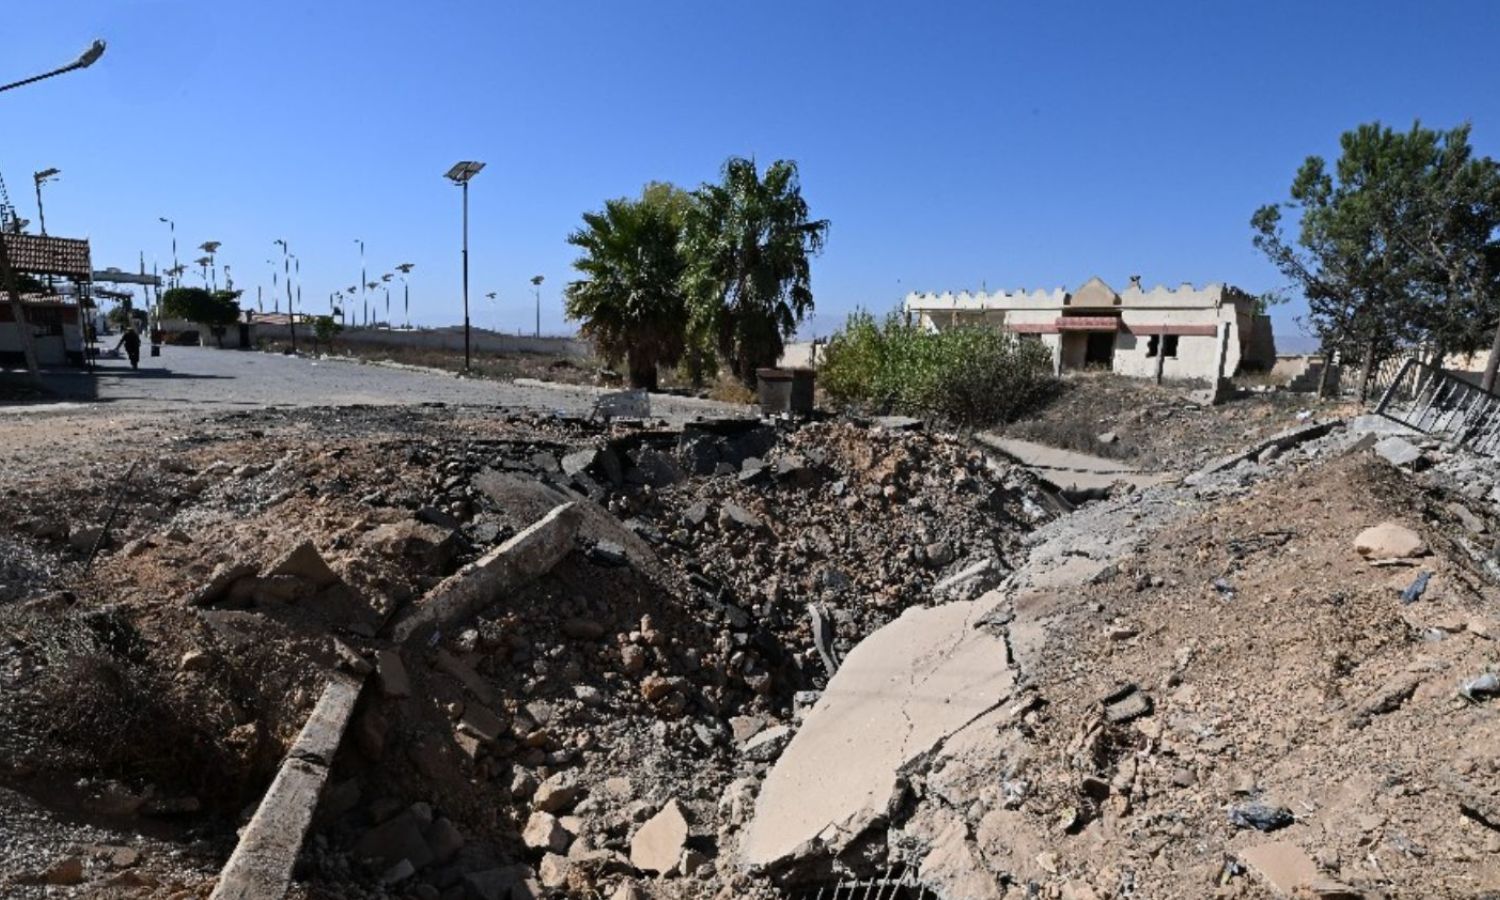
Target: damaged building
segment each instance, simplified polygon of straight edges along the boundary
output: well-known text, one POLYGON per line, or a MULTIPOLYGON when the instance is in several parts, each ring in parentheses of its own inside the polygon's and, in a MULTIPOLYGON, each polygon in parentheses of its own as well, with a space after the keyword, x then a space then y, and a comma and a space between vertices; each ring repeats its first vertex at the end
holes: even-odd
POLYGON ((911 319, 932 330, 978 325, 1003 329, 1024 339, 1040 341, 1050 349, 1057 372, 1095 368, 1138 378, 1214 380, 1244 370, 1267 369, 1275 363, 1275 345, 1268 317, 1258 312, 1256 298, 1238 288, 1218 283, 1198 288, 1187 282, 1174 289, 1161 286, 1145 289, 1137 275, 1122 292, 1095 276, 1076 289, 907 294, 902 307, 911 319))

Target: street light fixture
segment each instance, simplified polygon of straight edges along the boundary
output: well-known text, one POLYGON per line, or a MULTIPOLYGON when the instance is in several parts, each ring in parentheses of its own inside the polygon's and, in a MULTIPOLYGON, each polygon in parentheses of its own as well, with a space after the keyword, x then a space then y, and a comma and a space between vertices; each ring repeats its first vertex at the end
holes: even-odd
POLYGON ((470 336, 468 258, 468 204, 467 199, 469 181, 484 168, 485 163, 473 161, 461 161, 453 166, 444 176, 463 189, 463 246, 462 250, 463 280, 465 367, 466 372, 470 364, 470 336))
POLYGON ((216 266, 214 260, 216 253, 222 242, 216 241, 207 241, 198 247, 206 254, 213 273, 213 282, 210 289, 217 293, 216 274, 216 266))
MULTIPOLYGON (((358 244, 360 248, 361 270, 360 287, 361 298, 367 320, 368 306, 367 299, 364 294, 363 288, 366 278, 365 253, 365 245, 363 240, 357 238, 353 241, 358 244)), ((350 287, 352 301, 352 293, 356 288, 350 287)), ((368 321, 364 322, 367 326, 368 321)))
POLYGON ((403 300, 405 324, 406 329, 410 331, 409 300, 409 281, 407 276, 414 267, 413 263, 402 263, 395 267, 401 274, 404 295, 403 300))
POLYGON ((286 239, 275 239, 272 243, 281 246, 283 251, 284 277, 288 302, 288 321, 290 332, 290 341, 292 353, 296 352, 295 314, 292 297, 291 270, 289 247, 286 239))
POLYGON ((5 91, 79 69, 87 68, 97 61, 105 53, 106 43, 102 40, 95 40, 80 56, 71 63, 60 68, 45 73, 8 84, 0 85, 0 91, 5 91))
MULTIPOLYGON (((172 260, 174 269, 180 268, 177 256, 177 244, 175 236, 175 221, 166 217, 159 217, 160 222, 168 224, 171 233, 172 247, 172 260)), ((180 287, 180 284, 174 284, 174 287, 180 287)), ((180 276, 180 272, 176 273, 180 276)))
POLYGON ((39 218, 39 225, 42 236, 46 236, 45 218, 43 208, 41 187, 43 183, 53 180, 60 174, 60 170, 56 168, 48 168, 34 173, 34 179, 39 218))
POLYGON ((533 285, 536 299, 536 314, 535 337, 540 338, 540 286, 544 280, 544 276, 540 275, 533 276, 529 281, 533 285))

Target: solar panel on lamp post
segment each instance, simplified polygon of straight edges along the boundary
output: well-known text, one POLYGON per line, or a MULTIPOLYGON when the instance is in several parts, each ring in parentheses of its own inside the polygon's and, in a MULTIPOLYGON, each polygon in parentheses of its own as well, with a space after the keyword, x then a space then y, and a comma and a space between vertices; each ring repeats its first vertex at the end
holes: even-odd
POLYGON ((463 189, 463 228, 462 251, 464 322, 465 372, 470 368, 470 324, 468 294, 469 281, 468 274, 468 209, 467 196, 468 184, 472 177, 484 168, 485 163, 472 161, 461 161, 453 166, 444 176, 463 189))

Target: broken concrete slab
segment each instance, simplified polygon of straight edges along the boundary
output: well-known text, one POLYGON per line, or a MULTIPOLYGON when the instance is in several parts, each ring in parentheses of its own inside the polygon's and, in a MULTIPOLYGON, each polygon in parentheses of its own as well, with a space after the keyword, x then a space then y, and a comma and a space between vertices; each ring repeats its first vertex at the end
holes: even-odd
POLYGON ((363 679, 337 675, 331 678, 285 759, 222 872, 210 900, 258 900, 286 895, 293 869, 334 758, 363 686, 363 679))
POLYGON ((451 529, 413 519, 379 525, 361 539, 361 543, 384 555, 415 564, 427 572, 441 572, 449 568, 457 549, 457 542, 451 529))
POLYGON ((1399 467, 1414 467, 1425 457, 1420 449, 1401 437, 1397 436, 1389 436, 1378 441, 1374 446, 1375 453, 1393 465, 1399 467))
POLYGON ((678 864, 688 836, 688 825, 677 800, 671 799, 638 830, 631 840, 630 859, 634 866, 643 871, 664 874, 674 869, 678 864))
POLYGON ((1256 845, 1239 852, 1239 858, 1244 864, 1262 878, 1276 895, 1289 897, 1300 887, 1310 885, 1320 877, 1316 864, 1302 849, 1288 842, 1270 842, 1256 845))
POLYGON ((741 846, 742 861, 751 868, 770 867, 815 852, 837 853, 873 823, 885 817, 896 798, 903 768, 933 749, 972 720, 1009 697, 1015 681, 1004 639, 974 625, 989 607, 973 600, 908 611, 855 646, 767 777, 741 846))
POLYGON ((419 604, 398 621, 392 631, 393 638, 400 643, 435 629, 459 624, 496 600, 501 591, 549 571, 574 545, 580 518, 576 503, 559 505, 541 519, 442 582, 419 604))
POLYGON ((574 503, 580 517, 577 534, 588 542, 610 541, 619 545, 634 567, 641 571, 654 571, 658 563, 654 550, 636 533, 623 525, 618 518, 597 503, 533 478, 487 469, 474 478, 473 485, 501 507, 518 524, 535 520, 562 503, 574 503))
POLYGON ((208 581, 183 599, 185 603, 192 606, 206 606, 216 603, 228 593, 235 583, 245 578, 254 576, 258 568, 250 563, 220 563, 213 571, 208 581))
POLYGON ((398 650, 382 649, 376 655, 376 669, 382 696, 391 699, 401 699, 411 696, 411 685, 409 675, 398 650))
POLYGON ((1053 447, 1039 443, 1003 437, 992 433, 982 432, 974 435, 977 442, 1008 457, 1025 466, 1040 478, 1059 490, 1074 492, 1106 490, 1117 483, 1125 483, 1141 488, 1176 480, 1175 474, 1146 472, 1120 461, 1053 447))
POLYGON ((1428 551, 1427 546, 1419 534, 1413 530, 1396 522, 1387 521, 1366 529, 1356 536, 1353 547, 1360 555, 1369 559, 1377 559, 1410 558, 1425 555, 1428 551))
POLYGON ((311 540, 305 540, 276 560, 264 573, 264 577, 268 579, 284 576, 299 578, 310 583, 319 589, 327 587, 340 581, 339 577, 328 565, 311 540))

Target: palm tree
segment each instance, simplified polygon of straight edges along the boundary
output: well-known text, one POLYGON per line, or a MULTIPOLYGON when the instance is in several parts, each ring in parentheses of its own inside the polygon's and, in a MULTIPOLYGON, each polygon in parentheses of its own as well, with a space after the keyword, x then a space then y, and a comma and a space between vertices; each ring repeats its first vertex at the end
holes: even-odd
POLYGON ((809 258, 822 250, 829 226, 828 220, 812 220, 801 193, 796 162, 782 160, 772 163, 761 177, 753 161, 735 157, 724 163, 721 184, 703 184, 685 215, 685 254, 690 263, 685 283, 691 300, 693 334, 713 341, 744 385, 754 386, 756 369, 777 363, 786 340, 813 306, 809 258))
POLYGON ((564 291, 566 317, 583 322, 579 331, 594 342, 599 351, 610 360, 626 359, 631 387, 656 389, 658 364, 675 364, 682 356, 687 315, 682 286, 684 263, 680 249, 681 217, 670 203, 659 202, 646 195, 641 200, 619 199, 607 201, 602 211, 583 214, 584 226, 569 235, 568 242, 583 251, 573 265, 583 277, 568 284, 564 291))

